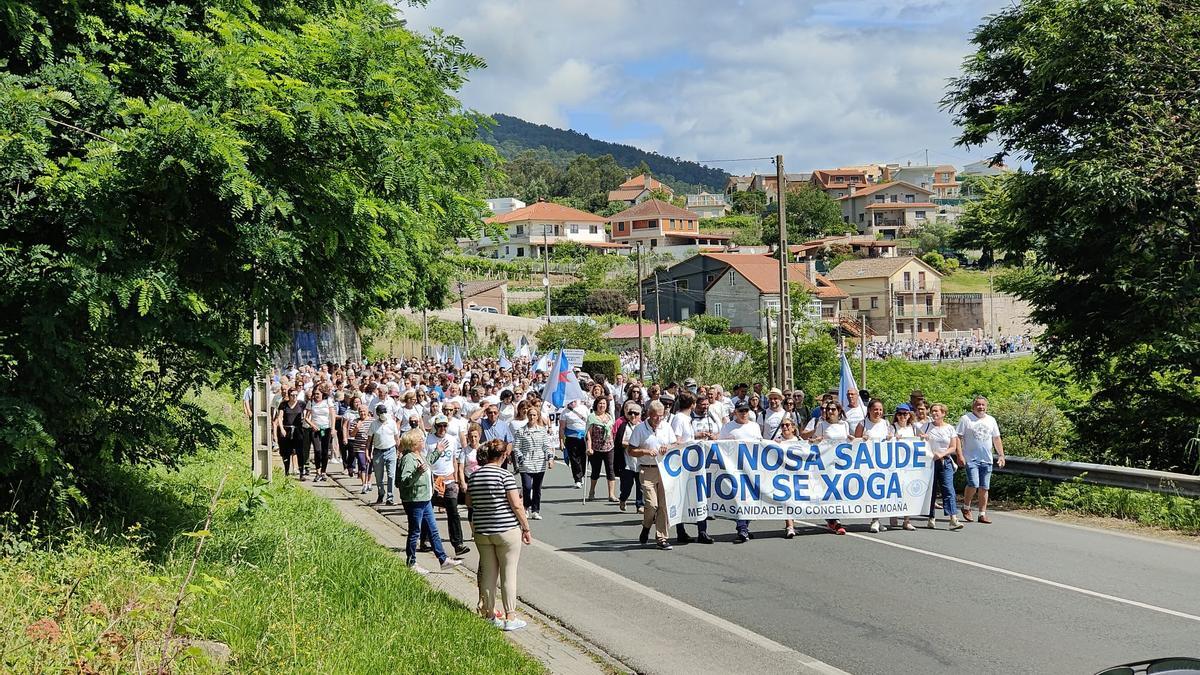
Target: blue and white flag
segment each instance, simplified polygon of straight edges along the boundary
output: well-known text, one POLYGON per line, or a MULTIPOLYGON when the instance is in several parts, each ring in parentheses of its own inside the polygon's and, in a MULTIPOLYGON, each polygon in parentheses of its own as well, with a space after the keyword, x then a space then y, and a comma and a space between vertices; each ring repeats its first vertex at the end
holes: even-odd
POLYGON ((550 352, 551 353, 544 354, 541 358, 537 360, 534 368, 535 372, 548 372, 551 366, 551 359, 554 353, 550 352))
POLYGON ((844 352, 840 355, 841 361, 841 368, 839 388, 839 400, 845 410, 849 408, 847 393, 850 389, 858 390, 851 368, 844 352))
POLYGON ((508 358, 502 345, 499 349, 499 362, 498 364, 501 369, 512 369, 512 364, 508 358))
POLYGON ((520 338, 516 352, 516 356, 519 358, 532 358, 532 351, 527 339, 523 334, 520 338))
POLYGON ((446 352, 444 346, 442 346, 436 349, 435 357, 439 365, 443 365, 447 362, 446 352))
POLYGON ((583 392, 575 375, 565 355, 561 348, 551 362, 546 384, 543 394, 543 398, 549 401, 557 408, 561 408, 571 401, 583 399, 583 392))
POLYGON ((457 370, 462 370, 463 364, 461 352, 458 345, 455 345, 453 349, 452 363, 453 367, 457 370))

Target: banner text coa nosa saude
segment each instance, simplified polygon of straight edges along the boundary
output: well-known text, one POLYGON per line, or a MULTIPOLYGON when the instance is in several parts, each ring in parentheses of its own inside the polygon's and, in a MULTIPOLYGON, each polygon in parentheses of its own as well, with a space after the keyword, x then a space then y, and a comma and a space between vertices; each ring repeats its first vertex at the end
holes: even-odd
POLYGON ((888 516, 920 515, 927 512, 932 486, 932 459, 927 443, 917 438, 883 442, 863 441, 810 443, 794 442, 700 441, 672 450, 658 458, 664 484, 669 524, 692 523, 711 516, 734 519, 873 518, 888 516))

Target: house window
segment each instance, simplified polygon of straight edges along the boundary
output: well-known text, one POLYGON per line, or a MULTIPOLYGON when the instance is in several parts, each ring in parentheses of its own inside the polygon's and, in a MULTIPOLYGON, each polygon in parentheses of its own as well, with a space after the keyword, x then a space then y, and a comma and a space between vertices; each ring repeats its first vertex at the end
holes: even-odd
POLYGON ((843 218, 843 222, 845 223, 849 223, 849 217, 848 215, 844 215, 843 218))
POLYGON ((658 240, 656 239, 651 239, 649 240, 650 244, 650 248, 656 248, 658 244, 658 240))
POLYGON ((870 299, 870 309, 878 309, 878 297, 873 295, 870 299))
POLYGON ((890 195, 890 203, 898 203, 898 195, 890 195))
POLYGON ((860 309, 860 299, 856 297, 851 299, 851 307, 854 311, 860 309))
POLYGON ((908 203, 915 203, 915 195, 910 194, 906 194, 905 197, 905 202, 908 203))
POLYGON ((510 255, 510 248, 509 246, 505 246, 505 254, 506 256, 510 255))
POLYGON ((735 284, 736 272, 730 271, 728 275, 729 281, 729 286, 734 288, 735 284))
POLYGON ((885 200, 885 196, 880 194, 881 195, 875 195, 875 202, 879 203, 883 203, 885 200))
POLYGON ((523 225, 516 225, 515 230, 515 234, 518 235, 523 235, 525 232, 525 226, 523 225))
POLYGON ((688 279, 680 279, 675 282, 675 286, 677 290, 688 290, 688 279))
POLYGON ((713 280, 715 275, 713 274, 707 274, 705 280, 705 284, 706 286, 712 283, 713 280))
POLYGON ((714 316, 722 316, 722 303, 717 302, 713 304, 713 312, 714 316))
MULTIPOLYGON (((926 274, 923 270, 918 273, 918 287, 923 290, 926 286, 926 274)), ((931 298, 927 298, 927 301, 931 301, 931 298)))
POLYGON ((688 320, 690 315, 688 307, 680 307, 680 321, 684 321, 688 320))
POLYGON ((926 219, 926 211, 919 210, 914 212, 915 220, 922 221, 926 219))
POLYGON ((592 234, 598 234, 598 225, 590 225, 589 228, 589 233, 592 234))
POLYGON ((858 222, 863 224, 865 215, 864 213, 859 213, 858 216, 858 222))
POLYGON ((928 328, 927 328, 929 332, 934 332, 935 330, 935 326, 934 322, 928 322, 928 328))
POLYGON ((556 224, 553 229, 553 233, 556 237, 557 236, 561 234, 561 226, 556 224))
POLYGON ((904 290, 911 290, 911 272, 905 271, 903 274, 903 284, 904 290))
POLYGON ((933 298, 932 294, 928 294, 925 298, 926 311, 931 314, 933 310, 933 298))
POLYGON ((569 227, 569 233, 572 234, 578 234, 579 230, 578 225, 576 224, 571 224, 569 227))
POLYGON ((524 257, 525 253, 525 251, 524 247, 518 247, 517 250, 517 257, 524 257))

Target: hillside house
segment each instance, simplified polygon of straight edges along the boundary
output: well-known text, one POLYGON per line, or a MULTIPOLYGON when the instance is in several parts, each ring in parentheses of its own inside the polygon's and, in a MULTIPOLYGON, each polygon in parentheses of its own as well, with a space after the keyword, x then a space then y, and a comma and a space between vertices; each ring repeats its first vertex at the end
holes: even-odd
POLYGON ((884 239, 897 239, 902 233, 915 230, 936 218, 938 207, 931 200, 934 191, 901 181, 873 185, 859 189, 853 187, 847 195, 838 199, 842 207, 844 221, 857 227, 860 233, 874 237, 880 236, 884 239))
POLYGON ((608 202, 624 202, 630 206, 634 206, 650 198, 651 193, 656 190, 664 192, 671 196, 675 196, 672 188, 645 173, 627 180, 608 194, 608 202))
POLYGON ((711 246, 724 247, 732 237, 726 235, 703 233, 699 231, 699 217, 693 212, 657 199, 649 199, 609 218, 612 242, 634 246, 639 243, 651 249, 681 246, 711 246))
MULTIPOLYGON (((611 251, 615 248, 608 240, 603 217, 554 203, 540 201, 536 203, 485 220, 488 224, 504 226, 504 235, 494 240, 486 235, 480 240, 479 249, 481 255, 508 260, 540 257, 560 243, 572 242, 584 245, 599 251, 611 251)), ((622 245, 615 249, 626 249, 622 245)))
POLYGON ((849 296, 849 308, 843 306, 843 311, 853 317, 865 314, 870 329, 880 335, 888 335, 890 339, 938 340, 943 328, 944 313, 939 273, 920 259, 913 257, 882 258, 847 260, 829 272, 828 278, 849 296))

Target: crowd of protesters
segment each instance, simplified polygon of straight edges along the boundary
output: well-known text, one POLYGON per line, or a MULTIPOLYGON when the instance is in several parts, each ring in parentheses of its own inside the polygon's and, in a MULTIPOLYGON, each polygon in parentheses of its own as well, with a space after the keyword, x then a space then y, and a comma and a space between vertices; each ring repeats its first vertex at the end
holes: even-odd
MULTIPOLYGON (((934 341, 918 341, 898 339, 894 341, 871 341, 866 344, 866 358, 870 360, 893 358, 921 361, 996 357, 1025 354, 1034 350, 1034 343, 1031 337, 1024 335, 1015 335, 996 338, 984 337, 957 338, 934 341)), ((861 352, 856 348, 853 353, 853 358, 859 358, 861 352)))
MULTIPOLYGON (((693 440, 882 440, 920 438, 928 442, 935 461, 934 488, 923 524, 935 530, 938 500, 949 530, 962 529, 964 522, 991 523, 987 510, 992 465, 1005 465, 999 427, 987 411, 987 399, 978 396, 954 426, 949 421, 952 410, 917 391, 891 409, 864 390, 849 389, 843 402, 835 389, 808 400, 807 393, 739 384, 727 391, 719 384, 703 385, 692 380, 663 386, 641 382, 622 371, 610 382, 603 374, 591 377, 575 368, 583 396, 558 408, 542 397, 547 374, 529 358, 456 360, 430 358, 289 367, 276 374, 271 385, 274 436, 285 473, 302 481, 328 482, 331 461, 363 496, 375 492, 375 504, 386 507, 400 503, 408 519, 407 563, 418 573, 417 552, 433 552, 443 570, 454 568, 469 551, 459 509, 465 509, 479 556, 479 612, 504 631, 526 625, 515 613, 516 575, 522 545, 532 541, 531 521, 542 520, 542 489, 547 474, 561 459, 584 500, 605 500, 622 513, 631 509, 642 515, 639 542, 669 551, 672 547, 657 456, 693 440), (964 468, 968 484, 960 504, 955 495, 954 476, 964 468), (444 513, 450 549, 446 550, 434 513, 444 513)), ((707 519, 694 523, 694 538, 683 524, 675 526, 674 543, 713 543, 707 519)), ((910 516, 866 523, 866 532, 916 528, 910 516)), ((748 519, 734 523, 734 543, 743 544, 754 538, 748 519)), ((831 518, 824 524, 830 533, 846 534, 846 525, 831 518)), ((784 537, 796 537, 794 522, 784 522, 784 537)), ((246 415, 251 415, 250 389, 243 396, 246 415)))

